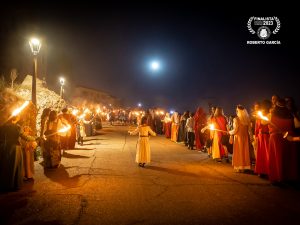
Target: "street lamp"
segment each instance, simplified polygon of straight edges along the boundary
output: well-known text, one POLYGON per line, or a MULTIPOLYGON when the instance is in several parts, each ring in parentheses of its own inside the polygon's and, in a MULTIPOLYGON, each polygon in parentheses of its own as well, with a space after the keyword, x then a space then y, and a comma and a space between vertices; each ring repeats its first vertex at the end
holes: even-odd
POLYGON ((64 93, 63 85, 65 84, 65 80, 62 76, 60 79, 61 88, 60 91, 60 96, 63 100, 63 91, 64 93))
POLYGON ((37 105, 36 94, 36 88, 37 70, 37 54, 39 53, 41 46, 41 42, 36 38, 32 38, 29 42, 30 47, 32 52, 34 56, 34 73, 32 77, 32 102, 35 106, 37 105))

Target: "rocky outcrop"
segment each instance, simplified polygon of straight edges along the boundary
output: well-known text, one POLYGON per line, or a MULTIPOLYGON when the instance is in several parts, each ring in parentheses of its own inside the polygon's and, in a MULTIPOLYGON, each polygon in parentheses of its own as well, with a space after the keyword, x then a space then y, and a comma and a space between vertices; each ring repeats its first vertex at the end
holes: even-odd
MULTIPOLYGON (((60 96, 53 91, 50 90, 44 85, 42 80, 37 79, 37 88, 36 86, 37 94, 37 118, 36 122, 37 132, 39 135, 40 127, 40 121, 41 115, 44 109, 46 108, 50 108, 53 110, 57 110, 55 111, 60 112, 62 108, 66 107, 66 103, 62 98, 61 100, 60 96)), ((31 100, 32 84, 32 76, 28 74, 22 83, 15 91, 18 96, 25 100, 31 100)))

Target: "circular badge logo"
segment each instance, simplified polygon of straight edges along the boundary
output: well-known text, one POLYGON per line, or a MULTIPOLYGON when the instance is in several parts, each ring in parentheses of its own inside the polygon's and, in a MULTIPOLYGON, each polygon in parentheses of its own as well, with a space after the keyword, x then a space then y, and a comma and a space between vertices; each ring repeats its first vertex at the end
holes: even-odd
POLYGON ((269 38, 271 34, 271 30, 266 26, 262 26, 258 28, 257 33, 258 37, 263 40, 265 40, 269 38))

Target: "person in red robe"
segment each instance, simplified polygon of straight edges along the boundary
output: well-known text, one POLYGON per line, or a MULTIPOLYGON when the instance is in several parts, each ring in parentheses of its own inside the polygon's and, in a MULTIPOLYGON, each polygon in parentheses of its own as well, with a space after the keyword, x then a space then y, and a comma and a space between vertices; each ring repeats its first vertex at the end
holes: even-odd
POLYGON ((196 149, 201 150, 203 146, 204 148, 205 142, 205 138, 203 133, 201 133, 201 129, 205 127, 207 124, 206 114, 205 114, 204 110, 200 107, 199 106, 194 116, 194 120, 195 128, 194 126, 195 134, 195 145, 196 149))
MULTIPOLYGON (((256 154, 255 173, 259 175, 260 176, 268 175, 269 173, 269 137, 270 137, 268 125, 261 119, 256 117, 255 130, 255 132, 254 132, 257 145, 256 154)), ((263 115, 267 115, 271 107, 271 103, 268 101, 263 101, 260 105, 260 111, 261 111, 263 115)))
POLYGON ((298 177, 297 164, 297 151, 296 147, 294 143, 289 141, 283 137, 283 133, 287 132, 293 136, 294 123, 293 122, 293 117, 285 105, 285 100, 279 99, 276 103, 275 107, 271 110, 269 128, 270 133, 269 148, 270 153, 269 156, 269 180, 274 184, 279 184, 286 181, 297 181, 298 177))
POLYGON ((172 137, 171 136, 171 124, 172 124, 170 115, 171 114, 167 113, 166 114, 163 121, 164 125, 163 125, 165 137, 168 138, 172 137))

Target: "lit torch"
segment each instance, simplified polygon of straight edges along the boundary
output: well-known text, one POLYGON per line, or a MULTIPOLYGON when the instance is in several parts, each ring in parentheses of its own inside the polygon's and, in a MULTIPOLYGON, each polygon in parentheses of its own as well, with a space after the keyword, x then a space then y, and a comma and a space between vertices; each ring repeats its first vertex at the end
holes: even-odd
POLYGON ((215 130, 214 124, 210 124, 209 127, 210 130, 215 130))
POLYGON ((75 117, 78 113, 80 111, 77 109, 73 109, 72 112, 72 113, 75 117))
POLYGON ((257 114, 262 120, 269 121, 269 118, 263 115, 261 111, 258 111, 257 114))
POLYGON ((84 111, 84 114, 86 114, 90 113, 90 111, 87 107, 84 111))
POLYGON ((83 115, 82 113, 79 117, 78 115, 78 119, 84 119, 86 115, 84 112, 83 115))
POLYGON ((11 117, 17 116, 29 103, 29 101, 25 101, 22 106, 18 108, 13 111, 11 117))
POLYGON ((288 136, 288 132, 285 132, 281 130, 278 126, 273 123, 269 121, 269 118, 263 115, 261 111, 258 111, 257 114, 260 118, 261 119, 268 122, 280 132, 282 133, 284 139, 285 138, 288 136))
POLYGON ((217 131, 226 133, 228 132, 223 130, 217 129, 215 128, 214 124, 209 124, 209 129, 213 131, 217 131))
POLYGON ((58 130, 58 131, 44 136, 45 140, 47 140, 47 138, 54 135, 58 133, 62 134, 68 131, 71 127, 71 125, 67 124, 67 125, 58 130))
POLYGON ((64 133, 68 131, 71 127, 68 123, 67 125, 58 130, 57 133, 64 133))

